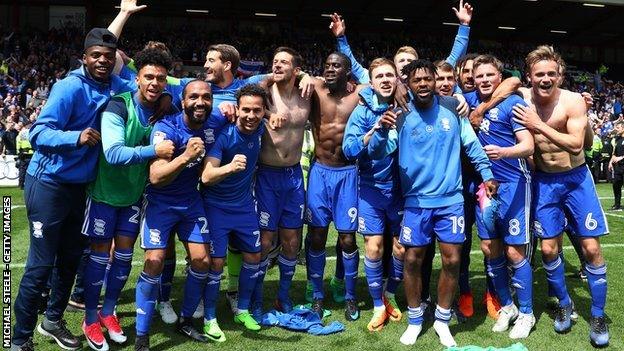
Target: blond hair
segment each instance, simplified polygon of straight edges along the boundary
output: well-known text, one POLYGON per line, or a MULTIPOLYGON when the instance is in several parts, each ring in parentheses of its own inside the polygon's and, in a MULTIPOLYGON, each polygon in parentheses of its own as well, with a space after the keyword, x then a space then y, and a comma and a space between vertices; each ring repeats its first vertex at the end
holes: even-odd
POLYGON ((556 52, 552 46, 545 45, 541 45, 527 55, 525 62, 527 71, 531 71, 533 65, 534 65, 540 61, 546 60, 547 61, 555 61, 558 66, 558 73, 562 75, 565 73, 565 63, 562 58, 560 54, 556 52))
POLYGON ((379 67, 384 65, 388 65, 391 66, 395 73, 396 75, 396 68, 393 62, 386 58, 375 58, 371 63, 368 70, 369 72, 369 76, 372 80, 372 74, 373 70, 379 67))
POLYGON ((402 53, 406 53, 411 54, 415 56, 415 59, 418 59, 418 54, 416 50, 413 47, 409 46, 403 46, 398 49, 394 56, 396 57, 398 54, 402 53))

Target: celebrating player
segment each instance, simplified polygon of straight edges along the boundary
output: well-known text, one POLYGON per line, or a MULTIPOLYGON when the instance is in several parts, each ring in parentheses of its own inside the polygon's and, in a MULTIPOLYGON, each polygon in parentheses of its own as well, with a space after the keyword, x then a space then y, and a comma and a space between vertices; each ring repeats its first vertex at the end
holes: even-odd
POLYGON ((342 144, 346 123, 359 100, 359 92, 364 86, 359 86, 352 92, 347 91, 347 84, 351 71, 350 60, 342 53, 332 53, 327 57, 323 74, 324 82, 314 79, 313 112, 311 119, 313 132, 315 139, 315 159, 310 171, 306 203, 306 214, 309 230, 307 241, 310 247, 306 261, 308 272, 313 288, 313 302, 312 307, 322 318, 323 314, 323 278, 326 259, 326 245, 329 223, 333 221, 338 232, 343 256, 336 259, 342 259, 345 273, 345 316, 348 321, 359 319, 359 309, 356 302, 355 290, 358 270, 359 256, 355 236, 357 228, 357 167, 353 162, 345 159, 342 150, 342 144))
POLYGON ((56 83, 47 102, 30 130, 29 138, 35 152, 28 168, 25 183, 26 206, 30 228, 30 241, 28 259, 14 307, 15 321, 12 343, 13 350, 33 350, 32 336, 37 320, 37 303, 54 267, 58 267, 53 280, 50 300, 43 321, 37 328, 40 333, 53 339, 63 348, 73 350, 81 347, 81 343, 67 328, 62 316, 68 300, 82 253, 86 243, 80 231, 84 216, 86 185, 95 179, 101 137, 99 130, 99 112, 113 95, 132 90, 128 83, 110 74, 115 62, 117 38, 105 28, 94 28, 87 34, 84 43, 83 67, 69 73, 68 77, 56 83))
POLYGON ((536 169, 534 180, 535 193, 534 231, 542 240, 541 247, 544 267, 549 284, 559 301, 559 308, 555 316, 554 327, 556 332, 564 333, 570 330, 573 305, 567 290, 564 273, 564 263, 559 254, 559 239, 567 223, 573 234, 580 236, 586 260, 586 273, 592 301, 590 325, 590 340, 594 346, 606 346, 610 340, 604 314, 607 290, 606 264, 602 254, 599 238, 608 233, 608 225, 597 195, 590 171, 585 164, 583 145, 587 121, 585 101, 581 95, 558 87, 562 58, 549 46, 540 46, 525 58, 532 89, 522 90, 529 107, 518 105, 513 109, 518 122, 534 133, 536 150, 534 157, 536 169))
POLYGON ((364 237, 366 253, 364 266, 370 294, 373 299, 374 311, 368 326, 368 331, 378 331, 382 329, 388 316, 394 321, 399 321, 402 315, 394 298, 397 287, 403 277, 403 257, 404 251, 398 240, 403 204, 396 172, 396 153, 379 160, 373 160, 370 155, 369 142, 371 136, 379 126, 379 119, 392 102, 397 82, 397 75, 394 65, 390 60, 379 58, 373 60, 369 69, 372 86, 364 88, 360 93, 361 101, 352 113, 347 124, 342 148, 346 158, 350 160, 358 160, 359 180, 358 213, 358 230, 364 237), (382 256, 384 251, 391 248, 383 248, 385 227, 389 227, 393 236, 393 246, 392 267, 385 293, 384 293, 382 256))
MULTIPOLYGON (((219 136, 207 155, 201 179, 203 184, 203 198, 211 233, 210 243, 212 260, 210 269, 216 275, 210 278, 206 288, 206 295, 211 297, 204 300, 206 310, 214 314, 228 242, 243 253, 243 263, 240 271, 238 300, 234 319, 236 323, 244 325, 248 330, 257 331, 261 328, 249 311, 251 298, 260 272, 261 241, 252 188, 253 175, 260 152, 261 140, 264 129, 262 120, 266 113, 267 99, 266 93, 260 86, 252 84, 243 87, 236 93, 237 105, 236 111, 237 119, 236 124, 227 126, 219 136)), ((214 318, 213 314, 204 318, 214 318)))
POLYGON ((127 92, 116 96, 108 102, 102 115, 102 140, 103 154, 99 161, 97 179, 87 188, 88 196, 82 232, 90 238, 91 250, 85 269, 84 285, 85 305, 85 318, 82 328, 89 346, 95 350, 108 350, 108 344, 102 333, 101 327, 105 327, 108 331, 110 339, 118 343, 124 343, 127 339, 114 312, 120 294, 130 272, 134 244, 139 232, 139 219, 141 207, 140 201, 148 178, 147 161, 155 157, 170 158, 173 152, 173 145, 170 140, 153 146, 149 144, 149 138, 152 128, 148 121, 153 114, 157 103, 165 88, 167 71, 171 65, 171 58, 160 50, 148 49, 138 53, 135 59, 138 71, 136 79, 138 89, 133 92, 127 92), (97 309, 101 289, 105 278, 113 237, 115 242, 112 264, 108 273, 104 303, 99 315, 97 309))
POLYGON ((488 196, 495 194, 498 186, 493 177, 489 162, 467 120, 461 119, 456 112, 457 100, 435 95, 435 66, 427 60, 415 60, 404 68, 404 73, 408 78, 408 85, 414 97, 411 110, 407 115, 389 110, 384 113, 381 120, 382 128, 375 132, 370 141, 373 157, 379 159, 398 149, 398 161, 401 186, 405 200, 405 210, 399 242, 405 247, 405 288, 408 305, 409 326, 400 339, 403 344, 410 345, 415 343, 421 331, 424 311, 420 305, 421 285, 421 266, 427 247, 434 238, 434 231, 439 242, 442 259, 442 268, 438 285, 438 304, 436 308, 434 328, 444 346, 449 347, 457 345, 448 327, 451 316, 451 305, 458 275, 461 245, 465 239, 460 167, 460 148, 462 147, 485 181, 488 196))
MULTIPOLYGON (((487 260, 486 265, 502 307, 499 311, 499 316, 492 330, 498 333, 507 330, 514 319, 516 323, 508 335, 513 339, 526 338, 535 324, 532 307, 532 270, 527 260, 526 246, 530 241, 530 233, 531 177, 526 158, 533 154, 534 144, 532 135, 525 127, 513 120, 512 106, 519 104, 525 105, 519 96, 511 95, 496 106, 487 111, 481 122, 478 138, 491 161, 494 176, 500 184, 497 197, 498 207, 494 218, 490 218, 484 213, 485 209, 477 205, 477 227, 482 249, 487 260), (508 265, 513 269, 512 281, 515 288, 520 308, 519 313, 510 292, 508 265)), ((473 60, 473 71, 476 91, 468 94, 474 94, 477 103, 489 100, 502 81, 502 63, 492 55, 480 55, 473 60)))
POLYGON ((175 148, 172 156, 158 158, 150 162, 149 171, 150 183, 145 191, 144 212, 141 227, 141 245, 145 250, 145 263, 136 286, 136 332, 135 351, 149 351, 149 331, 158 293, 158 287, 164 264, 165 253, 169 238, 175 231, 185 247, 191 262, 185 285, 182 309, 178 323, 178 331, 196 341, 204 342, 208 340, 191 325, 191 318, 204 292, 207 280, 210 276, 209 237, 208 223, 197 188, 204 152, 205 130, 203 129, 204 123, 212 108, 212 95, 209 85, 202 81, 191 81, 184 89, 182 102, 183 112, 170 116, 156 124, 151 136, 152 144, 158 145, 165 142, 172 142, 175 148))
POLYGON ((304 99, 297 88, 295 81, 303 63, 302 57, 293 48, 280 47, 275 50, 272 67, 274 84, 270 88, 271 101, 270 112, 286 116, 284 122, 277 128, 267 128, 264 134, 255 183, 255 193, 257 202, 259 224, 261 232, 262 254, 260 265, 261 272, 254 292, 253 311, 256 317, 261 310, 262 304, 262 284, 268 263, 267 255, 272 248, 275 235, 278 234, 281 245, 281 252, 278 258, 280 274, 278 295, 275 304, 279 311, 288 312, 293 308, 289 293, 295 270, 297 254, 300 246, 305 197, 303 175, 299 164, 303 142, 304 129, 310 113, 310 99, 304 99))

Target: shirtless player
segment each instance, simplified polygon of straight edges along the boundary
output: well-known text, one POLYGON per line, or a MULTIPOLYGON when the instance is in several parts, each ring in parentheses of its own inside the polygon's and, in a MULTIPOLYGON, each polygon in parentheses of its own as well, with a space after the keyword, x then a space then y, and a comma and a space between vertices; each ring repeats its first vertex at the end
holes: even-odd
MULTIPOLYGON (((261 269, 264 274, 269 261, 267 257, 272 247, 274 237, 277 232, 281 243, 281 252, 278 258, 280 273, 278 296, 275 304, 278 311, 289 312, 293 307, 288 293, 293 279, 300 242, 301 230, 303 226, 304 201, 305 197, 303 175, 299 161, 301 157, 305 124, 309 117, 311 108, 310 99, 303 98, 295 82, 303 63, 302 56, 290 47, 278 47, 275 52, 272 67, 274 83, 268 88, 272 99, 270 111, 285 117, 279 128, 267 128, 263 136, 258 168, 256 175, 255 189, 262 248, 261 269)), ((256 284, 253 307, 253 313, 262 307, 262 282, 265 275, 261 274, 256 284)))
POLYGON ((358 103, 359 93, 363 86, 359 86, 352 92, 347 91, 348 78, 351 73, 351 64, 347 56, 340 53, 332 53, 327 57, 323 74, 325 82, 314 80, 315 93, 313 95, 311 121, 315 144, 315 161, 310 170, 307 197, 306 219, 310 228, 308 240, 310 247, 307 259, 308 274, 313 286, 313 308, 321 317, 323 313, 323 279, 326 257, 325 248, 329 224, 333 220, 338 233, 342 252, 342 257, 345 273, 345 318, 351 321, 359 318, 359 311, 355 299, 355 289, 359 260, 359 256, 355 238, 357 227, 357 170, 356 165, 347 161, 342 153, 342 142, 347 120, 358 103))
POLYGON ((590 325, 590 341, 595 346, 607 346, 609 341, 609 334, 604 315, 607 289, 606 266, 601 250, 599 237, 608 233, 607 222, 599 201, 590 171, 585 164, 583 145, 587 119, 585 102, 582 95, 558 88, 560 67, 563 63, 560 55, 549 46, 540 46, 526 57, 526 64, 532 88, 522 91, 529 107, 514 106, 514 113, 518 121, 535 134, 535 151, 534 158, 536 169, 534 180, 535 197, 534 212, 535 219, 534 226, 535 232, 542 240, 542 257, 549 285, 559 300, 559 308, 555 316, 555 332, 564 333, 571 329, 572 303, 565 284, 564 263, 559 254, 559 239, 567 222, 573 232, 580 237, 586 260, 586 272, 592 301, 590 325))

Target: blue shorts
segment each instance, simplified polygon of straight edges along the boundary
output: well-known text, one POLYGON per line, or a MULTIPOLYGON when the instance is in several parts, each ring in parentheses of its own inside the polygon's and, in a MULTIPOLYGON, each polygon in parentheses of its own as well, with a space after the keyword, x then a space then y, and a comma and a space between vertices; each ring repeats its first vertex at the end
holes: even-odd
POLYGON ((419 208, 411 207, 405 208, 401 233, 399 237, 399 242, 405 246, 411 247, 418 246, 426 246, 431 243, 435 235, 440 243, 461 244, 465 241, 465 233, 464 208, 463 203, 460 203, 440 208, 419 208))
POLYGON ((394 237, 399 235, 403 211, 403 202, 401 194, 391 189, 381 189, 369 186, 363 185, 359 188, 358 211, 358 231, 363 235, 383 235, 386 225, 390 228, 394 237))
POLYGON ((495 232, 490 232, 484 223, 479 204, 475 205, 477 230, 479 237, 483 240, 502 239, 508 245, 524 245, 530 242, 530 228, 531 185, 529 181, 521 181, 517 183, 513 182, 508 182, 500 183, 497 195, 499 202, 499 207, 495 217, 495 232))
POLYGON ((550 173, 536 172, 534 176, 534 231, 537 236, 546 239, 553 238, 561 235, 567 224, 574 234, 583 237, 596 237, 604 235, 609 232, 606 218, 597 195, 591 174, 587 166, 584 164, 568 171, 557 173, 550 173))
POLYGON ((144 249, 165 249, 169 240, 170 233, 177 232, 179 240, 185 242, 206 244, 210 242, 209 227, 202 200, 199 192, 191 198, 183 199, 186 201, 177 203, 160 196, 146 195, 143 205, 144 211, 141 227, 141 247, 144 249))
POLYGON ((328 227, 332 219, 338 232, 347 233, 357 231, 358 183, 358 172, 357 167, 353 165, 342 167, 329 167, 314 161, 311 167, 309 176, 307 193, 306 214, 306 220, 309 225, 315 227, 328 227))
POLYGON ((278 227, 290 229, 298 229, 303 227, 303 219, 305 198, 305 194, 302 169, 299 164, 291 167, 275 167, 259 165, 256 173, 255 188, 254 188, 257 205, 259 226, 261 230, 276 231, 278 227))
POLYGON ((121 207, 112 206, 105 203, 95 201, 91 197, 87 197, 84 220, 81 232, 92 240, 97 241, 104 241, 111 240, 117 234, 132 238, 136 238, 139 232, 139 224, 141 212, 141 208, 140 201, 131 206, 121 207))
POLYGON ((211 257, 221 258, 226 256, 228 243, 235 248, 243 252, 250 253, 257 253, 261 251, 260 232, 258 224, 258 220, 254 204, 251 203, 247 205, 234 208, 218 207, 211 205, 205 204, 206 213, 210 224, 211 238, 210 242, 211 248, 211 257))

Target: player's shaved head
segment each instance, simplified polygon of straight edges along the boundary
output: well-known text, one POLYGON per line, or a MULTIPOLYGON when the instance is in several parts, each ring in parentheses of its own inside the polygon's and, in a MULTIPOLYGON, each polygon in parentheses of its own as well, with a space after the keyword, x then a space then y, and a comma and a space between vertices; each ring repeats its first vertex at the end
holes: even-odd
POLYGON ((182 98, 185 99, 188 91, 196 85, 203 85, 207 86, 208 90, 211 91, 211 85, 207 82, 203 80, 198 79, 194 79, 187 83, 184 88, 182 92, 182 98))

